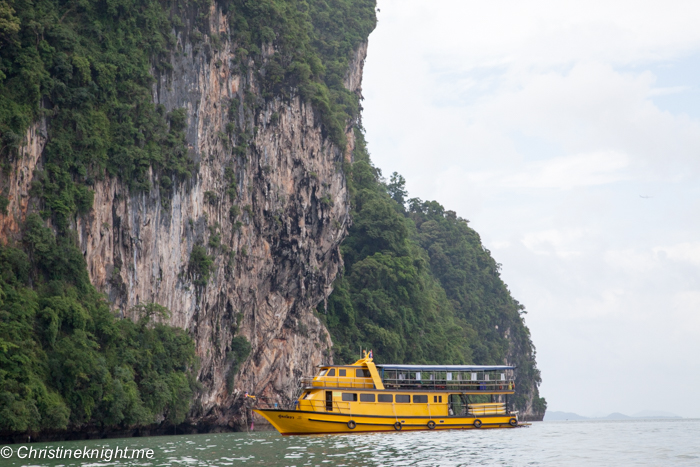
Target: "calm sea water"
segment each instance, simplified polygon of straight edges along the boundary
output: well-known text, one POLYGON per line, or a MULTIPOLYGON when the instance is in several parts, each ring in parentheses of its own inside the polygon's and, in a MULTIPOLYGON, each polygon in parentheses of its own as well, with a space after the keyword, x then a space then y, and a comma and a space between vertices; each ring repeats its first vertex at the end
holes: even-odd
POLYGON ((107 461, 103 459, 71 460, 17 459, 16 451, 21 445, 11 445, 15 453, 11 459, 0 459, 1 466, 81 466, 90 467, 113 466, 277 466, 462 466, 485 465, 524 466, 637 466, 641 465, 666 466, 700 466, 700 420, 637 420, 631 421, 588 421, 535 423, 529 427, 517 429, 371 434, 294 436, 285 438, 274 432, 265 432, 119 439, 31 444, 36 449, 49 447, 66 449, 87 448, 151 448, 154 452, 153 459, 107 461))

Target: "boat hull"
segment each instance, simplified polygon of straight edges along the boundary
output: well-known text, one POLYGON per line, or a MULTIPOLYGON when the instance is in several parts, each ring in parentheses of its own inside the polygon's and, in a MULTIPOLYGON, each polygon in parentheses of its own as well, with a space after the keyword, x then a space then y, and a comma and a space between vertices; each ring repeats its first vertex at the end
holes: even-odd
POLYGON ((416 416, 404 417, 365 415, 356 415, 335 413, 272 409, 257 409, 253 411, 262 416, 269 422, 283 435, 339 433, 411 431, 430 430, 514 428, 518 426, 517 421, 514 426, 510 422, 516 419, 509 415, 492 415, 476 417, 432 417, 416 416))

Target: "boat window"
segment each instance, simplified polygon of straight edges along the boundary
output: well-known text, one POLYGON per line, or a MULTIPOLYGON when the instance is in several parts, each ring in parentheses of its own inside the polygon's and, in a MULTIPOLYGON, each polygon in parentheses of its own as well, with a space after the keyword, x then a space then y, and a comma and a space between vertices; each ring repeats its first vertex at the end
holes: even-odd
POLYGON ((339 369, 338 372, 340 377, 345 377, 346 375, 346 370, 344 369, 339 369))
POLYGON ((442 396, 439 396, 438 399, 439 399, 438 402, 442 403, 442 396))
POLYGON ((442 396, 434 396, 434 403, 442 403, 442 396))
POLYGON ((410 403, 410 395, 396 395, 396 403, 410 403))
POLYGON ((360 378, 365 377, 371 377, 371 375, 368 369, 357 369, 356 372, 356 377, 360 378))
POLYGON ((335 375, 335 369, 330 369, 328 372, 327 376, 330 377, 336 376, 335 375))
POLYGON ((392 403, 393 401, 393 395, 389 394, 379 394, 378 397, 378 402, 383 402, 392 403))
POLYGON ((413 403, 427 403, 428 401, 428 396, 426 395, 414 395, 413 398, 413 403))
POLYGON ((357 394, 355 393, 342 393, 342 400, 351 402, 352 401, 357 401, 357 394))
POLYGON ((303 397, 303 399, 308 399, 311 394, 311 392, 306 392, 303 397))
POLYGON ((362 394, 361 392, 360 397, 360 401, 363 402, 375 402, 375 394, 362 394))
POLYGON ((322 377, 326 374, 327 370, 328 369, 325 369, 321 371, 318 376, 321 377, 322 377))

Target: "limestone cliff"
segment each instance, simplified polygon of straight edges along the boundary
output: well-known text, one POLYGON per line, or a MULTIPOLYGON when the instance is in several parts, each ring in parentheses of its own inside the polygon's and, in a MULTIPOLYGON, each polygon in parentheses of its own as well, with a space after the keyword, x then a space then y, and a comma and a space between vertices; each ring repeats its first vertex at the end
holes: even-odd
MULTIPOLYGON (((362 290, 350 277, 337 282, 338 292, 329 300, 328 313, 319 321, 313 310, 328 298, 343 266, 339 246, 348 233, 351 212, 357 226, 364 224, 356 202, 349 198, 363 182, 386 209, 364 220, 378 223, 375 230, 404 241, 395 250, 371 237, 367 241, 390 257, 419 251, 405 228, 404 206, 389 206, 388 188, 379 171, 374 171, 361 136, 356 143, 352 119, 357 118, 367 36, 375 24, 373 0, 336 2, 332 16, 326 16, 325 2, 316 2, 314 19, 289 1, 283 15, 265 23, 255 3, 231 0, 160 12, 175 38, 154 57, 144 55, 140 72, 145 81, 116 81, 94 100, 109 100, 113 89, 141 87, 141 101, 124 99, 119 108, 137 108, 153 98, 164 134, 133 127, 125 131, 157 138, 114 147, 129 152, 177 133, 177 154, 186 159, 187 171, 178 171, 159 163, 158 157, 123 159, 149 172, 135 189, 135 167, 126 167, 118 174, 96 154, 86 149, 90 135, 74 130, 78 120, 67 119, 60 126, 61 101, 46 95, 26 127, 0 142, 24 140, 12 150, 1 147, 0 200, 8 213, 0 212, 0 243, 28 249, 22 230, 29 213, 41 212, 47 224, 72 245, 74 239, 83 254, 91 283, 108 297, 110 308, 123 318, 137 320, 135 305, 157 303, 171 310, 167 323, 185 329, 194 341, 199 362, 196 375, 200 385, 187 419, 200 429, 242 426, 246 421, 243 393, 249 390, 265 403, 291 404, 301 376, 312 374, 316 365, 332 362, 330 329, 334 336, 336 360, 352 360, 356 347, 372 334, 367 327, 333 319, 332 304, 362 290), (353 153, 367 173, 354 179, 349 191, 345 170, 353 153), (82 157, 62 158, 60 149, 83 144, 82 157), (179 130, 173 130, 172 115, 185 116, 183 148, 179 130), (65 167, 63 177, 46 175, 51 165, 65 167), (250 353, 239 354, 241 338, 251 343, 250 353), (73 135, 57 147, 55 142, 63 134, 73 135), (149 94, 148 68, 155 80, 149 94), (319 55, 301 56, 316 47, 319 55), (74 200, 80 186, 80 204, 74 200), (400 220, 384 223, 392 215, 400 220)), ((493 358, 517 365, 524 383, 517 406, 525 418, 540 419, 545 406, 537 391, 539 377, 529 336, 520 320, 515 328, 506 327, 496 344, 509 347, 493 358)), ((57 87, 69 86, 73 97, 64 113, 77 112, 85 123, 83 100, 99 87, 90 79, 111 68, 110 60, 87 62, 60 50, 48 72, 57 87)), ((417 289, 413 300, 401 306, 420 306, 426 296, 443 297, 438 285, 439 272, 424 270, 418 284, 434 284, 434 295, 417 289)), ((45 23, 68 16, 76 25, 92 23, 86 11, 59 8, 45 23)), ((447 356, 409 354, 399 348, 397 360, 418 363, 447 356)), ((437 327, 453 322, 454 306, 446 301, 437 307, 443 313, 437 327)), ((113 12, 106 17, 128 34, 132 25, 113 12)), ((406 264, 420 264, 434 252, 429 244, 406 264)), ((499 320, 500 307, 484 306, 484 313, 499 320)), ((103 430, 83 421, 64 428, 103 430)), ((435 333, 431 345, 444 341, 448 326, 435 333)), ((161 411, 139 426, 169 419, 161 411)), ((30 50, 38 48, 33 31, 25 38, 30 50)), ((97 114, 120 120, 114 107, 97 114)), ((478 276, 479 271, 465 269, 457 258, 458 272, 478 276)), ((138 425, 126 421, 109 429, 130 429, 138 425)), ((401 287, 388 287, 387 294, 405 293, 401 287)), ((42 339, 39 327, 32 323, 37 343, 42 339)), ((350 310, 362 300, 351 300, 343 309, 350 310)), ((475 356, 467 350, 460 357, 464 362, 475 356)), ((491 277, 475 280, 490 288, 491 277)), ((369 323, 380 314, 373 310, 366 317, 369 323)), ((41 289, 41 279, 25 286, 41 289)), ((461 348, 470 344, 466 341, 449 343, 461 348)), ((0 129, 10 128, 0 119, 0 129)))
MULTIPOLYGON (((290 402, 300 376, 311 374, 315 366, 331 360, 331 337, 312 312, 331 292, 332 283, 343 263, 338 250, 349 223, 349 206, 342 163, 353 147, 353 132, 347 127, 348 148, 339 148, 327 137, 312 106, 297 96, 262 100, 250 60, 243 68, 231 42, 221 39, 215 46, 207 36, 195 43, 182 33, 171 59, 172 71, 156 75, 152 98, 167 109, 186 108, 189 153, 198 165, 197 176, 165 191, 156 176, 151 173, 152 190, 134 194, 116 177, 95 181, 93 207, 87 215, 77 216, 75 226, 93 285, 107 294, 116 311, 127 317, 136 304, 155 302, 171 309, 170 324, 187 329, 195 341, 201 364, 197 374, 202 388, 193 406, 190 421, 206 425, 235 425, 241 421, 242 392, 249 391, 278 404, 290 402), (202 245, 213 260, 210 276, 205 285, 198 285, 189 260, 193 246, 202 245), (236 374, 233 360, 227 357, 234 335, 245 336, 253 349, 236 374)), ((45 139, 42 121, 28 130, 26 144, 9 172, 9 215, 0 217, 3 238, 16 237, 29 204, 33 170, 40 165, 45 139)), ((348 89, 359 94, 366 48, 365 44, 355 51, 344 83, 348 89)), ((209 24, 225 38, 229 27, 226 16, 213 5, 209 24)), ((275 53, 271 48, 263 53, 264 57, 275 53)))

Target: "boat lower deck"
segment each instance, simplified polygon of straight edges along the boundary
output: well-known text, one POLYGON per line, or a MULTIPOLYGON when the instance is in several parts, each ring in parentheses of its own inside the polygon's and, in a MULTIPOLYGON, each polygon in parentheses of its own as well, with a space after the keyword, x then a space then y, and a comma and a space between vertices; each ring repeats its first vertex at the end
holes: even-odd
POLYGON ((339 433, 394 431, 403 431, 462 429, 512 428, 520 426, 515 417, 508 415, 493 415, 457 417, 453 416, 448 417, 410 416, 402 417, 378 415, 365 415, 293 410, 269 409, 256 409, 255 412, 262 416, 268 421, 283 435, 304 434, 339 433))

